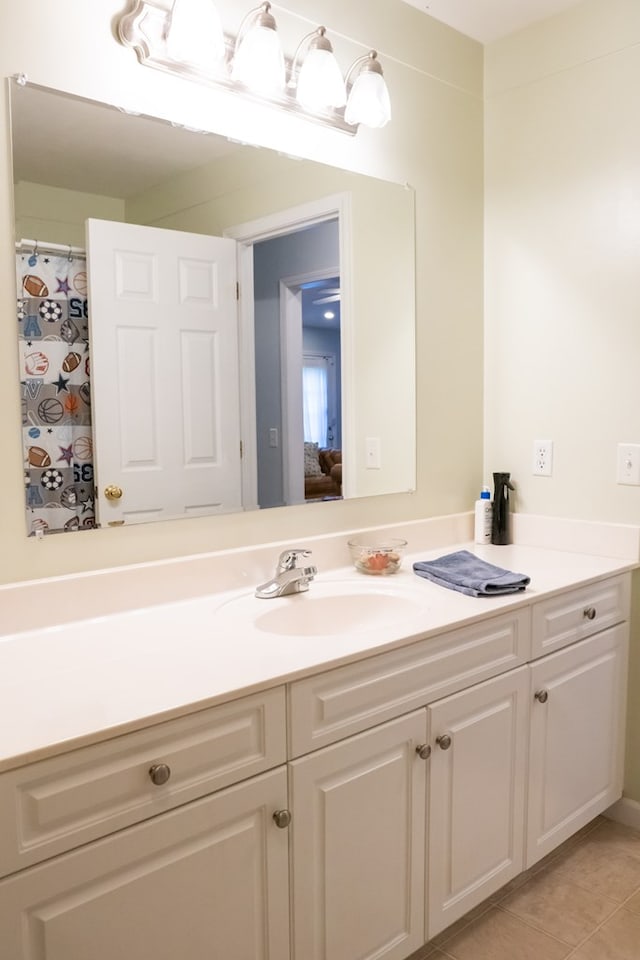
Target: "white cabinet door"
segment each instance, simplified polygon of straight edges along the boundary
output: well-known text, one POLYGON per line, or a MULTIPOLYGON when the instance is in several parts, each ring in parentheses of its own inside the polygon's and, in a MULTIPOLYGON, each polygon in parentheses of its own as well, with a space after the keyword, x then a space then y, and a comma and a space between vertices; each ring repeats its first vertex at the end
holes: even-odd
POLYGON ((428 866, 428 934, 429 940, 521 871, 523 863, 524 807, 526 766, 529 680, 527 667, 522 667, 433 704, 428 708, 432 748, 429 795, 428 866))
POLYGON ((286 805, 286 769, 280 768, 128 829, 0 881, 0 955, 7 960, 177 960, 287 960, 289 952, 288 917, 288 830, 276 827, 272 813, 286 805))
POLYGON ((531 667, 531 731, 528 810, 527 867, 533 864, 618 799, 622 789, 627 646, 628 626, 619 625, 542 659, 531 667))
POLYGON ((94 453, 98 480, 97 503, 101 525, 230 512, 241 508, 240 420, 235 245, 233 240, 115 222, 87 220, 93 412, 96 447, 94 453), (104 490, 113 484, 124 491, 120 499, 106 499, 104 490))
POLYGON ((293 946, 295 960, 401 960, 424 943, 424 852, 426 763, 415 751, 426 739, 424 708, 291 763, 292 821, 293 946))

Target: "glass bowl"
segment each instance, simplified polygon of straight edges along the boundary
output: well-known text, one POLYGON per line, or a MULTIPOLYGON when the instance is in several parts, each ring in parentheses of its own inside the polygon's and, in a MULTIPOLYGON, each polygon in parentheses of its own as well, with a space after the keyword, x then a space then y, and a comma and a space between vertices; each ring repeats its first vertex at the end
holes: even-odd
POLYGON ((348 541, 348 545, 355 568, 360 572, 371 575, 390 575, 395 573, 399 570, 407 543, 405 539, 385 538, 372 537, 368 538, 363 536, 348 541))

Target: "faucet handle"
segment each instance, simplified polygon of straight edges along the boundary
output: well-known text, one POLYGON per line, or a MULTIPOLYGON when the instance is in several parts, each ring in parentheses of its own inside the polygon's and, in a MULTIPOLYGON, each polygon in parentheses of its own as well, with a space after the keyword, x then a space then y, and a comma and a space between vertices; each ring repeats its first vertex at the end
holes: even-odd
POLYGON ((297 565, 298 559, 304 559, 311 556, 311 550, 305 549, 292 548, 281 552, 278 562, 278 571, 281 572, 294 569, 297 565))

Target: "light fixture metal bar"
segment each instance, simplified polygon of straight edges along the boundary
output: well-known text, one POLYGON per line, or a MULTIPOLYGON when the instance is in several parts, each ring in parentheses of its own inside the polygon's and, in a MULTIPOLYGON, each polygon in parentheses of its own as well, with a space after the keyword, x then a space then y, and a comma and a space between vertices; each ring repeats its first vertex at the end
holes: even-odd
MULTIPOLYGON (((315 113, 302 107, 295 98, 287 93, 280 95, 261 95, 239 85, 225 72, 208 71, 195 65, 174 60, 168 55, 166 39, 169 11, 148 0, 133 0, 132 9, 121 17, 118 23, 118 38, 123 45, 134 49, 140 63, 206 86, 221 87, 233 92, 252 102, 277 107, 312 122, 339 130, 353 137, 357 131, 357 126, 346 123, 341 111, 333 110, 315 113)), ((235 46, 235 38, 226 36, 225 41, 229 59, 235 46)), ((285 58, 287 72, 293 67, 291 61, 285 58)))

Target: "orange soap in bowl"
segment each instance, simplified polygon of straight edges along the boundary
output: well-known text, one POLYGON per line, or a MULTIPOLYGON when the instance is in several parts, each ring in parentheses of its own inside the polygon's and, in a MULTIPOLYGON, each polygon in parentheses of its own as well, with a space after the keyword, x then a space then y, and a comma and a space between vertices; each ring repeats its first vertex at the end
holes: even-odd
POLYGON ((407 540, 392 538, 368 538, 363 536, 348 541, 348 545, 355 568, 360 572, 371 575, 388 575, 396 573, 400 567, 407 544, 407 540))

